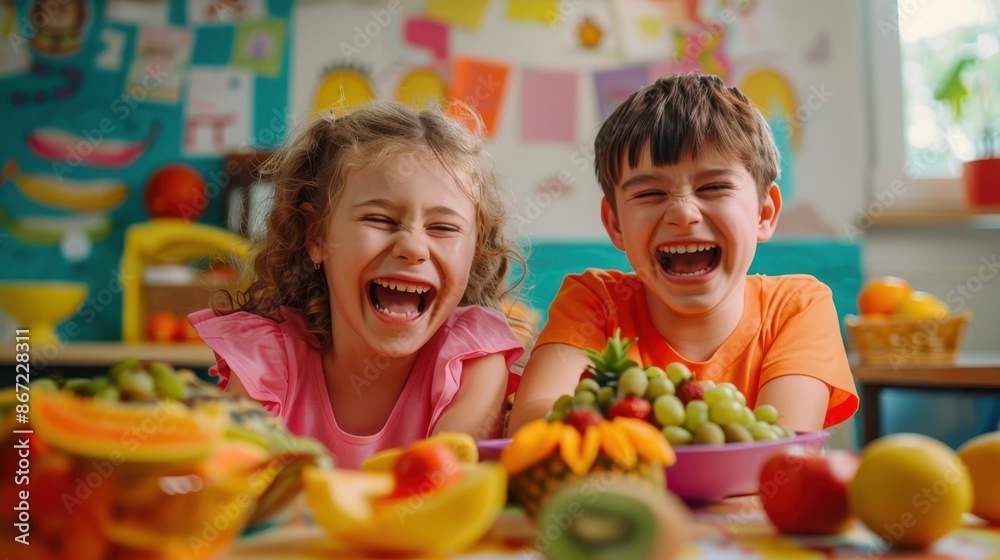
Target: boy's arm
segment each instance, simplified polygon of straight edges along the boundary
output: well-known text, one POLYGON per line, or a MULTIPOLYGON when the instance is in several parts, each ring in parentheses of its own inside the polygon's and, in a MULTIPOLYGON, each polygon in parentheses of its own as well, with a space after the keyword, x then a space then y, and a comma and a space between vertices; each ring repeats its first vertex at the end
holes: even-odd
POLYGON ((517 429, 531 421, 543 417, 548 413, 559 396, 572 393, 579 381, 579 376, 590 362, 582 350, 571 345, 559 343, 550 343, 534 348, 524 371, 516 394, 507 432, 512 435, 517 429))
POLYGON ((442 413, 433 431, 434 435, 441 432, 459 432, 468 433, 478 440, 502 437, 507 383, 509 373, 503 353, 494 353, 464 363, 461 384, 453 400, 442 413))
POLYGON ((767 382, 760 390, 756 404, 770 404, 776 407, 781 415, 779 424, 799 432, 813 432, 822 430, 828 407, 831 391, 829 386, 817 378, 804 375, 785 375, 767 382))

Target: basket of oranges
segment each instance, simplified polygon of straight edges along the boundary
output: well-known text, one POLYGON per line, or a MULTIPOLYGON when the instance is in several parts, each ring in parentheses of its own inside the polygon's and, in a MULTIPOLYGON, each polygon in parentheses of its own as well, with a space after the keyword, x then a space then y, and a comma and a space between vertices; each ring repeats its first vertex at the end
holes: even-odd
POLYGON ((848 315, 844 320, 851 348, 859 355, 861 363, 879 365, 933 365, 954 363, 959 353, 966 326, 973 316, 970 311, 952 313, 940 299, 929 293, 914 290, 907 280, 887 276, 873 279, 865 284, 857 296, 860 316, 848 315))

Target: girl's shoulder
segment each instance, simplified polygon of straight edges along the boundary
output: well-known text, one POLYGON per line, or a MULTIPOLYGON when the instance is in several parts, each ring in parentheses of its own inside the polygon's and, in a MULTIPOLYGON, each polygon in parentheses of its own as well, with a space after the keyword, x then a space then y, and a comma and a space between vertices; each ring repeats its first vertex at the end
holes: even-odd
POLYGON ((250 338, 261 336, 276 335, 289 336, 307 341, 311 338, 304 316, 300 310, 282 306, 274 317, 266 317, 240 310, 222 312, 211 309, 202 310, 188 315, 189 321, 202 338, 211 337, 250 338))
POLYGON ((448 338, 455 338, 472 341, 483 341, 506 340, 514 336, 513 331, 502 313, 494 309, 480 306, 457 307, 442 328, 448 338))

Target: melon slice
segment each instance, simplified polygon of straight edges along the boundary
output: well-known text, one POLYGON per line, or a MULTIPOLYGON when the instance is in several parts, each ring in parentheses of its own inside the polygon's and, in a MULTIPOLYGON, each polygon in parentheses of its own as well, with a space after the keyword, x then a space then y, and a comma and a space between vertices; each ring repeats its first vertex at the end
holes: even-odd
POLYGON ((45 392, 33 395, 31 423, 38 434, 47 443, 78 456, 147 463, 187 462, 208 456, 220 441, 226 425, 226 413, 221 403, 207 403, 191 409, 179 403, 131 404, 110 403, 82 397, 68 392, 45 392))

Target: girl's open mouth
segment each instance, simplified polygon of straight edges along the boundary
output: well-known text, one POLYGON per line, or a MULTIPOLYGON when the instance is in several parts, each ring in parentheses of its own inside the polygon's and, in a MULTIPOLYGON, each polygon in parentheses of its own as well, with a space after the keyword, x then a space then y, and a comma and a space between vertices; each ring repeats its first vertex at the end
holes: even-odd
POLYGON ((430 305, 436 297, 436 291, 431 285, 406 282, 392 279, 373 279, 369 285, 369 298, 374 308, 379 312, 394 318, 408 319, 420 316, 430 305))
POLYGON ((661 246, 658 256, 659 264, 665 273, 672 276, 685 277, 693 277, 709 273, 717 267, 721 258, 721 249, 717 244, 704 242, 684 245, 661 246))

